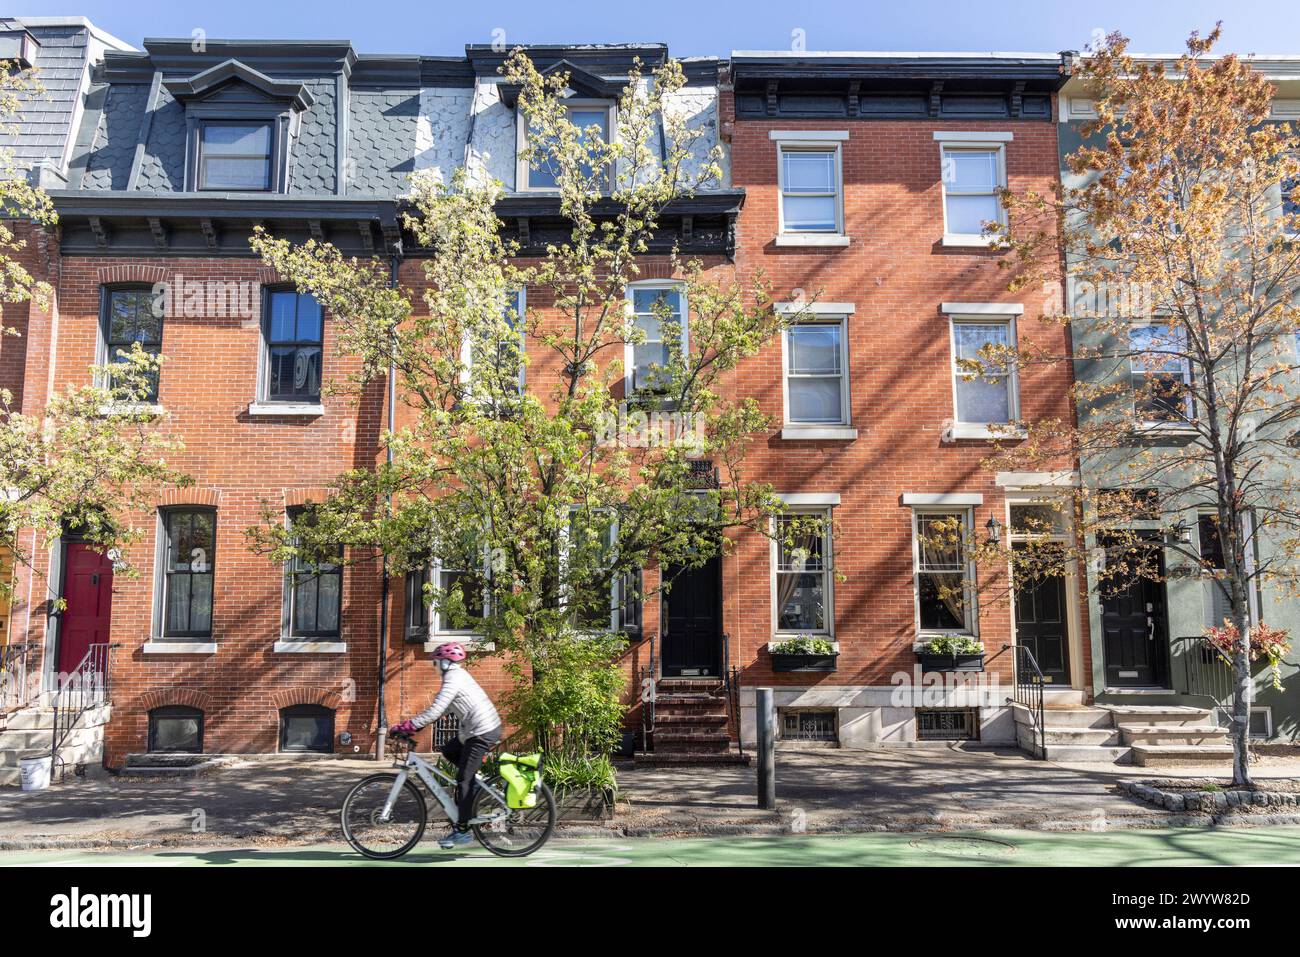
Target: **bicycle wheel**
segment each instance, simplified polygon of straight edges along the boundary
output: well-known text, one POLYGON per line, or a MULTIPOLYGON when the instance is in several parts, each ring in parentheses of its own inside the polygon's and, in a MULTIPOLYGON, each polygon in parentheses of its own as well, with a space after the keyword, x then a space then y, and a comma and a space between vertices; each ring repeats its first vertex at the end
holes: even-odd
MULTIPOLYGON (((478 790, 474 807, 474 818, 491 817, 488 822, 472 825, 473 832, 483 846, 496 855, 507 857, 522 857, 534 852, 544 845, 554 831, 556 817, 556 808, 554 798, 548 786, 540 784, 537 806, 530 808, 510 808, 483 789, 478 790)), ((506 790, 506 783, 498 777, 488 783, 503 795, 506 790)))
POLYGON ((410 851, 421 840, 427 823, 427 808, 423 795, 410 779, 406 780, 396 799, 388 820, 381 819, 386 801, 397 778, 396 773, 381 773, 367 777, 354 786, 345 799, 340 813, 342 829, 346 840, 357 852, 371 859, 394 859, 410 851))

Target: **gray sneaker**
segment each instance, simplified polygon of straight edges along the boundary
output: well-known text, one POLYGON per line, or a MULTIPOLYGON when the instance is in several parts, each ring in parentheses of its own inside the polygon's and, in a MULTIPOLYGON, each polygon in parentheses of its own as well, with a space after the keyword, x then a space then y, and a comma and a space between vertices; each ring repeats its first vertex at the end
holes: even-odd
POLYGON ((465 846, 473 843, 475 839, 472 833, 468 830, 462 831, 458 829, 453 829, 438 841, 440 847, 446 849, 451 849, 457 847, 465 846))

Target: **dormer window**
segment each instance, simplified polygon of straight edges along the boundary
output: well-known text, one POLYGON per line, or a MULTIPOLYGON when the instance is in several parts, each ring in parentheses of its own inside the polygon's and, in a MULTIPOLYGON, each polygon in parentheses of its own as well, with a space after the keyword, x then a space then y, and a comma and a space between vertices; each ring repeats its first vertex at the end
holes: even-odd
POLYGON ((265 191, 271 189, 273 129, 271 123, 254 123, 207 121, 200 124, 198 160, 198 189, 205 190, 265 191))
POLYGON ((289 153, 305 112, 312 107, 314 100, 301 81, 274 79, 236 60, 228 60, 190 77, 163 80, 163 85, 184 108, 187 122, 186 191, 288 192, 289 153))
MULTIPOLYGON (((593 149, 608 142, 613 124, 614 104, 604 100, 575 102, 565 104, 566 118, 578 128, 578 140, 584 144, 591 142, 593 149)), ((525 190, 555 190, 559 189, 558 176, 559 171, 545 150, 539 151, 531 164, 521 158, 529 136, 534 134, 521 111, 519 117, 519 152, 521 157, 517 177, 525 190)), ((584 163, 582 170, 584 176, 591 177, 592 167, 584 163)))

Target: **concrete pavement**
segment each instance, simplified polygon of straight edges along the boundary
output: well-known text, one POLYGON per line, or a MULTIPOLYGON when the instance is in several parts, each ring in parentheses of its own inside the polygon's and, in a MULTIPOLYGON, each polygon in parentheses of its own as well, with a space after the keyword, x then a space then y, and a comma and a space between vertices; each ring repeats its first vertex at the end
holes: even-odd
POLYGON ((395 863, 364 860, 345 846, 331 843, 278 848, 262 847, 172 848, 127 852, 49 850, 0 853, 0 866, 58 866, 213 867, 244 866, 510 867, 873 866, 1085 866, 1098 867, 1300 865, 1300 827, 1262 827, 1230 830, 1194 828, 1068 832, 1020 831, 987 831, 952 833, 897 833, 672 839, 554 840, 532 857, 516 860, 497 858, 477 846, 465 851, 441 851, 430 839, 395 863))

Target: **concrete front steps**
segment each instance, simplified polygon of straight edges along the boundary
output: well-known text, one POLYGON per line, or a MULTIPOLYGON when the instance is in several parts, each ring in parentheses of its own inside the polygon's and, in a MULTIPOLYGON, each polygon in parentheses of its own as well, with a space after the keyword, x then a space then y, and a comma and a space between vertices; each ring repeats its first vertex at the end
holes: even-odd
POLYGON ((749 764, 749 755, 742 755, 733 747, 728 730, 727 703, 722 682, 715 679, 660 679, 656 691, 654 726, 651 731, 653 750, 635 752, 634 759, 637 765, 710 766, 749 764))
MULTIPOLYGON (((8 715, 4 730, 0 731, 0 786, 21 787, 20 761, 49 756, 52 743, 54 712, 50 708, 30 707, 8 715)), ((111 715, 111 706, 104 705, 87 711, 79 720, 60 747, 55 770, 98 765, 103 761, 103 729, 111 715)))
MULTIPOLYGON (((1047 760, 1063 762, 1128 764, 1151 767, 1214 764, 1231 760, 1232 748, 1226 742, 1226 729, 1216 726, 1209 710, 1176 704, 1087 706, 1064 697, 1052 701, 1046 696, 1044 711, 1044 740, 1047 760)), ((1039 754, 1033 711, 1013 702, 1012 707, 1020 748, 1034 755, 1039 754)))

